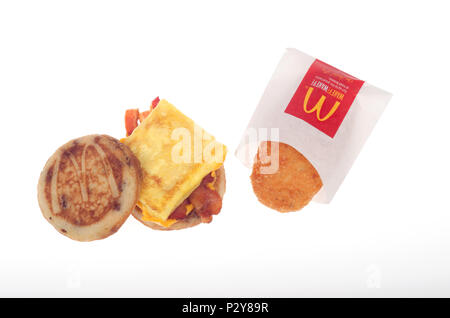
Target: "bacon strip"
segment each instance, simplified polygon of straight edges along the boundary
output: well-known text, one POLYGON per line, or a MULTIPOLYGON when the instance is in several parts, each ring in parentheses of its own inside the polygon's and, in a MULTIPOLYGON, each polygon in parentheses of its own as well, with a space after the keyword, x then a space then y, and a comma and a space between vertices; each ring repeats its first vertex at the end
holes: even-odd
POLYGON ((169 217, 169 219, 173 219, 178 220, 184 219, 186 216, 186 207, 189 203, 188 199, 185 199, 172 213, 169 217))
POLYGON ((203 223, 210 223, 212 220, 212 215, 215 215, 219 213, 222 207, 222 200, 219 194, 215 191, 202 184, 197 188, 193 191, 189 198, 189 200, 194 206, 196 212, 201 218, 203 223))
POLYGON ((209 173, 208 175, 204 177, 201 183, 202 186, 209 186, 207 185, 213 182, 215 182, 215 178, 212 175, 212 173, 209 173))
POLYGON ((135 128, 139 125, 138 121, 138 119, 141 124, 143 121, 158 104, 160 100, 157 96, 152 102, 149 110, 143 112, 139 112, 139 109, 130 109, 126 110, 125 115, 125 121, 126 135, 127 137, 131 135, 135 128))
POLYGON ((158 105, 159 101, 160 101, 159 96, 157 97, 153 100, 151 105, 150 110, 152 110, 158 105))
POLYGON ((195 210, 194 210, 197 215, 201 217, 203 223, 210 223, 212 220, 212 215, 215 215, 219 213, 222 207, 222 199, 218 193, 207 186, 216 179, 211 174, 211 173, 204 177, 200 185, 192 192, 190 196, 179 205, 172 213, 169 217, 169 219, 183 220, 186 216, 186 207, 188 204, 192 204, 195 210))
POLYGON ((146 111, 139 113, 139 121, 142 123, 146 117, 150 114, 150 113, 149 109, 148 111, 146 111))
POLYGON ((138 109, 127 109, 125 115, 125 121, 126 135, 127 137, 131 135, 131 134, 138 125, 139 111, 138 109))

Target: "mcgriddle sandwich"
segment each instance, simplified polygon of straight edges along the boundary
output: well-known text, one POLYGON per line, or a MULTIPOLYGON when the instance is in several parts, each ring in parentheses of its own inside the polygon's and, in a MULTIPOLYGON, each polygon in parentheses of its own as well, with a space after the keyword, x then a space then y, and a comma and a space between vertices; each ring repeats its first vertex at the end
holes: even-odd
POLYGON ((136 109, 126 110, 126 121, 127 137, 121 140, 105 135, 90 135, 71 140, 62 146, 49 158, 40 175, 38 186, 38 199, 40 208, 44 217, 57 231, 70 238, 79 241, 91 241, 105 238, 117 231, 131 214, 145 225, 157 230, 178 230, 213 221, 212 217, 220 212, 225 188, 225 175, 223 164, 226 154, 226 147, 220 143, 167 101, 156 98, 149 111, 141 113, 136 109))

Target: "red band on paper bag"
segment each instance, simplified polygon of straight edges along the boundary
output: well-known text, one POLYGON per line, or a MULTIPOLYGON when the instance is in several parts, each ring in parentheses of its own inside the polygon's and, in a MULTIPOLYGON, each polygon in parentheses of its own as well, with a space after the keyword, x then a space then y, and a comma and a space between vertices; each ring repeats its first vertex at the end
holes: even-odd
POLYGON ((284 112, 299 118, 300 118, 332 138, 334 137, 355 98, 364 82, 325 63, 316 59, 310 67, 284 112))

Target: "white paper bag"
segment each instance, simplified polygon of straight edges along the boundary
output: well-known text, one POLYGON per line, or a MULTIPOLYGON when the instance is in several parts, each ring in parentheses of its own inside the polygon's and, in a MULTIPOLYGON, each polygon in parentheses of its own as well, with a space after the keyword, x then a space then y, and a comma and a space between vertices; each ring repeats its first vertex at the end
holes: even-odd
MULTIPOLYGON (((288 144, 295 148, 307 158, 314 166, 322 179, 323 187, 312 200, 328 204, 332 199, 349 170, 392 95, 365 82, 360 81, 362 85, 354 98, 333 137, 325 133, 304 120, 285 112, 305 76, 312 66, 316 59, 295 49, 287 49, 276 69, 252 117, 236 151, 236 155, 247 167, 251 168, 260 142, 265 140, 278 141, 288 144)), ((334 94, 339 98, 348 98, 342 92, 351 93, 346 84, 352 85, 353 77, 338 70, 333 75, 335 79, 328 77, 326 69, 324 75, 316 76, 317 81, 307 84, 317 85, 309 89, 314 92, 321 89, 328 94, 334 94), (349 77, 341 80, 340 75, 349 77)), ((304 110, 310 112, 304 116, 315 116, 314 120, 320 125, 326 116, 319 114, 320 109, 314 113, 314 107, 309 106, 304 101, 304 110)), ((302 104, 294 105, 301 112, 302 104)), ((329 120, 333 120, 334 113, 329 120)))

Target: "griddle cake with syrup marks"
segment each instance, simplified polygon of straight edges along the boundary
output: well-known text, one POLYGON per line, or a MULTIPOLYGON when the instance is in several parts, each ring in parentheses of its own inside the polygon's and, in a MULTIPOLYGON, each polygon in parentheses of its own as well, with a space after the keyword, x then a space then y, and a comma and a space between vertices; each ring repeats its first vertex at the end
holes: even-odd
POLYGON ((59 232, 72 239, 79 241, 91 241, 105 238, 116 232, 126 220, 135 206, 138 199, 142 177, 142 173, 139 161, 127 146, 121 143, 116 139, 106 135, 90 135, 72 140, 59 148, 48 160, 40 176, 38 186, 38 200, 43 215, 59 232))

